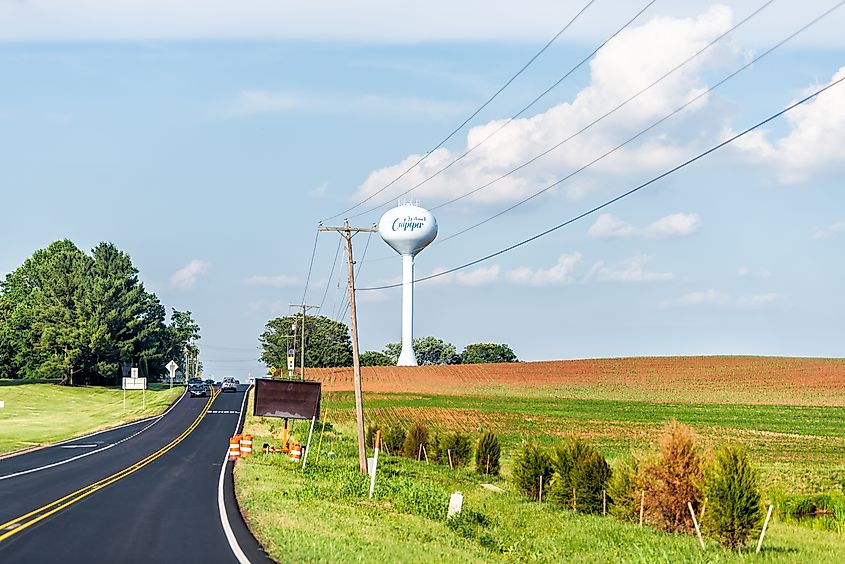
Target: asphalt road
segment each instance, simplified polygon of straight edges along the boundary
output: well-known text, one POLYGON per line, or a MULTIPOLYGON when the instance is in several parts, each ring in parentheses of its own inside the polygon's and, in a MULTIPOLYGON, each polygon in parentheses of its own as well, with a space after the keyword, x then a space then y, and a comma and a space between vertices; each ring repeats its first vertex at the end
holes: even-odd
POLYGON ((124 563, 147 562, 239 562, 229 536, 248 561, 256 563, 269 561, 240 518, 232 490, 231 463, 226 464, 223 492, 225 515, 232 534, 227 536, 218 502, 221 474, 230 438, 239 422, 246 389, 243 385, 237 393, 218 394, 214 399, 183 397, 162 417, 0 461, 0 562, 124 563))

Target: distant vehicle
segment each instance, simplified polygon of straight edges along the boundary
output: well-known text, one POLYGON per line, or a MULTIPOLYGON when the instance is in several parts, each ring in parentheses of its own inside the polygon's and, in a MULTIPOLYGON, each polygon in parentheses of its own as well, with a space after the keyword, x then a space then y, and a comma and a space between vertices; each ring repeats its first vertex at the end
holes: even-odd
POLYGON ((234 381, 236 385, 240 385, 240 381, 238 380, 236 380, 234 381))
POLYGON ((248 380, 248 384, 250 385, 254 385, 255 383, 255 377, 250 377, 248 380))
POLYGON ((189 386, 193 384, 202 384, 204 383, 202 379, 197 377, 193 377, 188 380, 188 386, 189 386))
POLYGON ((221 388, 221 392, 236 392, 237 388, 236 381, 232 378, 224 378, 222 382, 221 388))
POLYGON ((191 397, 206 397, 209 392, 209 386, 200 380, 199 382, 193 382, 188 385, 188 391, 191 397))
POLYGON ((214 385, 214 383, 215 383, 213 379, 207 379, 206 381, 205 379, 205 384, 210 385, 214 385))

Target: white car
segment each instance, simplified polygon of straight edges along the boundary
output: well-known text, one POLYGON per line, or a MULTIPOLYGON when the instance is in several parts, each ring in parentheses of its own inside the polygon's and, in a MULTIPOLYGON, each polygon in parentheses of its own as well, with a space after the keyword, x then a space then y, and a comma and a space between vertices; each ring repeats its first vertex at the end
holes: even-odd
POLYGON ((236 381, 232 378, 224 378, 222 382, 221 388, 221 392, 236 392, 237 388, 236 381))

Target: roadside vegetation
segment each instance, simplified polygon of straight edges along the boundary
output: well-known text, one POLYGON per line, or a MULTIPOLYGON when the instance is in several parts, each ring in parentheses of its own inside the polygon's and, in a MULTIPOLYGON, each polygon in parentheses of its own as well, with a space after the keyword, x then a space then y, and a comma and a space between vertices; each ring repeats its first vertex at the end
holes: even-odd
MULTIPOLYGON (((444 561, 493 562, 519 560, 554 562, 656 562, 746 562, 753 554, 753 541, 759 532, 759 506, 773 501, 767 492, 762 499, 727 492, 757 492, 753 469, 746 473, 744 451, 727 447, 716 454, 714 465, 702 465, 712 457, 689 429, 674 423, 653 437, 646 463, 638 467, 622 456, 608 458, 589 441, 564 436, 533 446, 517 443, 500 449, 507 468, 500 476, 478 472, 477 460, 453 467, 438 455, 436 461, 381 452, 374 498, 368 499, 369 478, 357 472, 357 454, 352 427, 328 423, 320 445, 319 424, 305 470, 279 454, 257 454, 236 464, 236 492, 248 525, 276 561, 373 561, 422 562, 444 561), (695 496, 712 495, 706 519, 705 551, 701 549, 694 534, 688 534, 686 518, 676 519, 675 500, 648 506, 645 527, 616 513, 603 515, 602 500, 594 485, 606 483, 609 468, 623 476, 629 468, 629 487, 642 488, 642 478, 655 490, 688 465, 707 473, 688 480, 695 496), (449 495, 457 490, 464 494, 463 511, 459 517, 445 518, 449 495), (748 519, 725 526, 724 515, 733 508, 748 519), (535 475, 550 481, 551 489, 541 497, 535 475), (572 505, 572 488, 577 499, 572 505)), ((803 526, 779 511, 768 532, 762 555, 770 562, 834 562, 845 550, 845 535, 803 526)), ((245 432, 252 433, 254 444, 277 444, 279 421, 247 415, 245 432)), ((403 447, 423 441, 437 451, 434 437, 449 436, 439 427, 418 425, 407 431, 403 447)), ((303 443, 308 425, 297 421, 292 432, 303 443)), ((470 433, 475 449, 482 438, 492 441, 485 433, 470 433)), ((497 451, 488 444, 484 452, 497 451)), ((703 497, 695 501, 699 510, 703 497)))
POLYGON ((161 384, 153 384, 146 392, 146 409, 142 409, 142 391, 130 391, 126 392, 126 410, 123 406, 123 390, 100 387, 58 386, 53 383, 33 383, 27 380, 0 380, 0 399, 6 404, 0 411, 0 454, 52 443, 128 422, 160 414, 185 390, 183 386, 176 386, 172 390, 161 384))

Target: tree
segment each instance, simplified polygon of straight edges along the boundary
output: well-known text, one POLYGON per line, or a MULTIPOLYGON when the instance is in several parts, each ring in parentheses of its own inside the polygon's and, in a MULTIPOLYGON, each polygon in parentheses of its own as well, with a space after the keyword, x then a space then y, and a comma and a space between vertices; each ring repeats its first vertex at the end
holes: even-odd
POLYGON ((468 364, 495 363, 502 363, 517 362, 518 360, 512 349, 506 344, 480 343, 467 345, 461 355, 461 364, 468 364))
POLYGON ((763 516, 758 472, 752 465, 745 450, 741 445, 730 444, 721 447, 716 451, 714 464, 708 473, 705 484, 705 492, 709 506, 706 516, 706 523, 721 543, 730 548, 737 550, 743 548, 753 533, 761 524, 763 516))
POLYGON ((360 366, 382 366, 395 365, 395 363, 389 355, 376 351, 365 351, 360 356, 360 366))
MULTIPOLYGON (((305 367, 335 367, 352 365, 352 349, 349 328, 344 324, 323 316, 305 316, 305 367)), ((268 367, 277 367, 286 366, 288 348, 294 348, 296 366, 300 365, 301 346, 302 316, 290 315, 269 320, 259 340, 262 348, 261 359, 268 367)))
MULTIPOLYGON (((170 324, 168 326, 168 355, 169 359, 181 358, 182 362, 181 367, 183 375, 187 375, 188 371, 188 358, 197 358, 199 354, 199 348, 194 342, 201 339, 200 330, 200 326, 193 320, 191 311, 180 311, 172 308, 170 324)), ((199 366, 197 371, 199 374, 199 366)))
MULTIPOLYGON (((461 358, 457 353, 455 346, 442 340, 431 336, 421 338, 417 338, 413 340, 413 349, 418 365, 433 365, 460 364, 461 358)), ((384 350, 384 354, 389 357, 394 365, 398 362, 399 355, 401 352, 401 343, 389 343, 384 350)))

